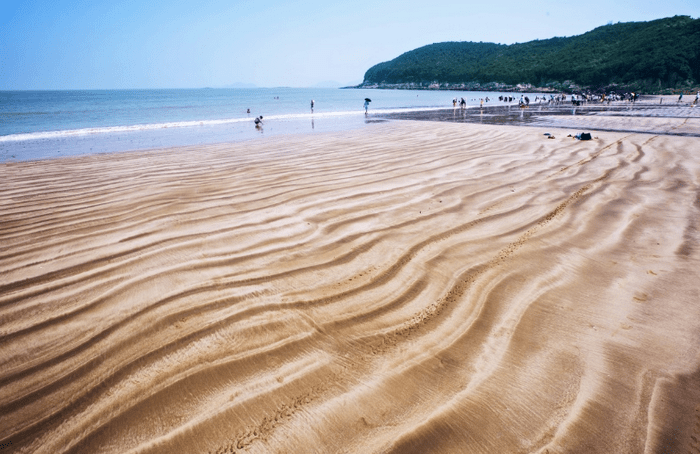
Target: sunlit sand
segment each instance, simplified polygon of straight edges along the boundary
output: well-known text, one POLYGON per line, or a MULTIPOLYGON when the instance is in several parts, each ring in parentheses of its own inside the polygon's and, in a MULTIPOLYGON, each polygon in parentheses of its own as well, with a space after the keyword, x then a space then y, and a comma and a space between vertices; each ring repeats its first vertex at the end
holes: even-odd
MULTIPOLYGON (((395 121, 348 132, 278 137, 241 143, 1 164, 0 190, 0 441, 10 453, 625 453, 696 452, 700 435, 700 150, 699 138, 626 132, 593 132, 594 141, 578 141, 566 136, 601 125, 594 119, 564 129, 395 121)), ((662 119, 677 130, 700 132, 696 120, 662 119)))

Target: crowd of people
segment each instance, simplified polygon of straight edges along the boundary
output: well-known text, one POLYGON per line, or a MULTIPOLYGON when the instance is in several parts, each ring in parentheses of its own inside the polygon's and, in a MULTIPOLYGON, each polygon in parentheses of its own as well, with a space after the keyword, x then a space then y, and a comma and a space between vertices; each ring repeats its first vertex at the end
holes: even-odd
MULTIPOLYGON (((561 105, 569 102, 574 106, 579 106, 589 103, 605 103, 618 102, 622 101, 632 103, 636 103, 639 98, 640 94, 635 92, 615 93, 616 92, 602 93, 583 92, 576 94, 553 94, 538 96, 535 97, 534 102, 538 104, 561 105)), ((521 95, 519 100, 511 95, 502 95, 498 97, 498 102, 512 103, 517 100, 519 107, 528 107, 530 104, 529 96, 521 95)), ((456 107, 458 102, 462 108, 466 106, 466 102, 463 97, 459 102, 455 97, 452 105, 456 107)), ((696 106, 700 101, 700 91, 698 91, 691 105, 696 106)), ((484 103, 489 101, 488 97, 479 100, 482 107, 484 103)), ((678 98, 677 102, 681 103, 685 94, 681 93, 678 98)), ((664 102, 662 97, 661 102, 664 102)))
MULTIPOLYGON (((467 102, 464 98, 460 98, 460 100, 457 100, 457 98, 453 98, 453 107, 456 107, 458 103, 462 109, 466 108, 467 102)), ((490 98, 488 97, 484 97, 486 98, 479 98, 480 106, 483 107, 484 102, 489 102, 490 98)), ((470 101, 476 101, 475 97, 470 101)))
MULTIPOLYGON (((570 103, 575 106, 579 106, 586 103, 599 102, 625 101, 636 102, 639 97, 638 93, 631 92, 622 94, 612 93, 594 94, 596 93, 583 93, 567 95, 568 94, 553 94, 538 96, 535 97, 534 102, 541 104, 558 105, 570 103)), ((529 106, 531 100, 526 96, 522 94, 518 102, 520 106, 529 106)), ((512 102, 516 99, 511 96, 499 96, 499 101, 506 102, 512 102)))

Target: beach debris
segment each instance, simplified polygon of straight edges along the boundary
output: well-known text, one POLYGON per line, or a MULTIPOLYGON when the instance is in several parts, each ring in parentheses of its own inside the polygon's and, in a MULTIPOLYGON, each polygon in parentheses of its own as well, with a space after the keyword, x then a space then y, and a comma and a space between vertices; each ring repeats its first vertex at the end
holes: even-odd
POLYGON ((555 139, 555 136, 551 135, 550 136, 549 134, 548 139, 555 139))
POLYGON ((544 133, 545 136, 551 136, 551 134, 547 132, 548 133, 544 133))
POLYGON ((592 138, 590 133, 584 132, 582 132, 573 137, 575 137, 578 140, 591 140, 592 138))

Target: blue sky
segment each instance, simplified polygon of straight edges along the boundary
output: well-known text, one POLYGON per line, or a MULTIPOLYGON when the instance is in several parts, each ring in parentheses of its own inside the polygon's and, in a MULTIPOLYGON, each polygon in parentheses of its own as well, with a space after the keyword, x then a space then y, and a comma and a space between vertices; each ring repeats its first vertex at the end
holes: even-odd
POLYGON ((1 0, 0 5, 0 89, 196 88, 225 86, 236 83, 250 83, 261 87, 280 86, 305 87, 328 81, 344 84, 359 83, 369 67, 423 45, 446 41, 482 41, 508 44, 552 37, 577 35, 610 22, 646 21, 676 15, 700 16, 700 0, 637 1, 591 0, 551 0, 524 2, 520 0, 469 1, 461 0, 426 1, 362 0, 351 2, 330 2, 326 0, 292 1, 144 0, 52 0, 17 1, 1 0))

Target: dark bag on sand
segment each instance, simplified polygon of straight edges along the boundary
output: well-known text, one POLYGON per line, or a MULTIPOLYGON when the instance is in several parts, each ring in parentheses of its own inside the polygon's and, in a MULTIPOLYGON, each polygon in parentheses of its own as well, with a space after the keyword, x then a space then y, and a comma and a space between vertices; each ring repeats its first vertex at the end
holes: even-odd
POLYGON ((576 136, 577 139, 582 140, 591 140, 592 138, 590 133, 589 133, 584 132, 577 135, 576 136))

